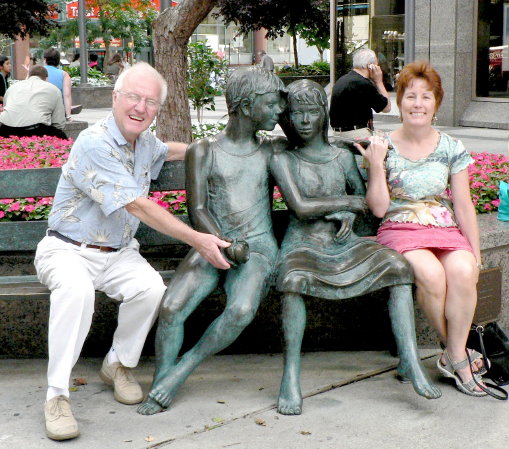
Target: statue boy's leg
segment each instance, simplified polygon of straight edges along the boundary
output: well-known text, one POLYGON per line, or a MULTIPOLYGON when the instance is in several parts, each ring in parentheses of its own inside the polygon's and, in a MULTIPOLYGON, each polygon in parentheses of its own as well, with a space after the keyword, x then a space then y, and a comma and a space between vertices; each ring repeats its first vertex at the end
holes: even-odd
MULTIPOLYGON (((203 299, 207 297, 216 287, 219 279, 219 271, 207 262, 193 249, 179 266, 163 297, 155 341, 156 367, 151 388, 151 392, 156 390, 161 381, 171 374, 171 369, 175 366, 177 357, 182 346, 184 335, 184 324, 189 315, 196 309, 203 299)), ((138 414, 155 414, 163 409, 156 401, 151 399, 149 395, 138 408, 138 414)))
POLYGON ((404 285, 392 286, 390 290, 389 311, 393 333, 396 341, 400 362, 398 366, 398 373, 403 377, 410 379, 416 392, 420 395, 430 399, 438 398, 442 395, 440 389, 432 383, 422 365, 420 361, 416 340, 414 312, 412 290, 412 285, 404 285))
POLYGON ((300 295, 292 293, 285 293, 282 300, 282 322, 285 342, 284 353, 284 371, 281 383, 278 401, 278 412, 285 415, 299 415, 302 411, 302 397, 300 385, 300 377, 301 345, 304 333, 306 322, 306 310, 304 300, 300 295))
POLYGON ((250 259, 246 264, 230 269, 227 273, 224 287, 226 292, 227 304, 223 313, 210 325, 196 345, 185 354, 177 364, 169 369, 169 373, 159 381, 157 386, 150 391, 148 399, 158 403, 161 408, 167 408, 176 394, 179 388, 199 364, 209 356, 214 354, 229 346, 252 320, 266 291, 266 286, 271 273, 271 265, 265 257, 257 253, 251 253, 250 259))

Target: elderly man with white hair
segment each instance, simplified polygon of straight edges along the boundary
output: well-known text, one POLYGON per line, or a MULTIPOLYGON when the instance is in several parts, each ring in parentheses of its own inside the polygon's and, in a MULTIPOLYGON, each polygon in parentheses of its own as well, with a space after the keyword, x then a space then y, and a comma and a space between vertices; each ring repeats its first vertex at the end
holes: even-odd
POLYGON ((67 162, 63 167, 49 220, 47 235, 38 245, 35 262, 38 277, 51 291, 49 338, 48 388, 45 406, 46 430, 49 438, 59 441, 79 436, 78 425, 72 413, 69 398, 69 379, 91 325, 96 289, 121 303, 111 349, 105 358, 100 373, 101 380, 113 386, 115 400, 125 404, 133 404, 143 401, 142 390, 129 370, 137 365, 146 337, 157 316, 165 286, 159 274, 139 253, 139 245, 134 236, 141 221, 160 232, 181 240, 194 247, 215 268, 226 269, 230 267, 219 250, 231 244, 213 235, 197 232, 148 199, 150 181, 158 176, 165 160, 183 159, 187 145, 175 142, 163 143, 148 130, 167 94, 166 83, 160 74, 147 63, 138 63, 122 73, 117 80, 113 93, 113 110, 109 116, 81 133, 72 148, 67 162))
POLYGON ((372 135, 373 127, 373 109, 377 112, 389 112, 391 108, 391 101, 383 83, 383 74, 376 55, 371 49, 362 49, 355 52, 353 56, 353 70, 339 78, 333 87, 330 106, 330 124, 337 136, 351 138, 364 138, 372 135))

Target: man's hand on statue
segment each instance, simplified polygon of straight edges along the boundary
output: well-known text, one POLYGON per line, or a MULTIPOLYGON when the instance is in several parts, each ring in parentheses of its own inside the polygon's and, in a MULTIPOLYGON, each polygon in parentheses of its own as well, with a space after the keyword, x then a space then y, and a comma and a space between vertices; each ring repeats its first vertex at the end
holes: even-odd
POLYGON ((232 244, 212 234, 202 233, 198 232, 193 246, 200 254, 204 258, 215 267, 221 269, 229 269, 230 265, 222 254, 221 249, 228 248, 232 244))
POLYGON ((245 263, 249 260, 250 256, 249 244, 245 241, 241 240, 233 240, 231 246, 223 249, 223 252, 225 256, 227 261, 231 264, 235 266, 236 265, 245 263))
POLYGON ((388 141, 385 137, 377 135, 370 137, 370 145, 366 148, 355 142, 354 145, 362 156, 368 161, 370 167, 379 166, 383 166, 388 150, 388 141))

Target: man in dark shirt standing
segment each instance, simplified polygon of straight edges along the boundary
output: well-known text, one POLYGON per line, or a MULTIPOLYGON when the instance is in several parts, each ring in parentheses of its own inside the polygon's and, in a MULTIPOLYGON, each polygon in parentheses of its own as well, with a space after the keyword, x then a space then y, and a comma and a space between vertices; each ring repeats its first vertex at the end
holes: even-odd
POLYGON ((352 138, 361 138, 368 137, 372 134, 373 128, 372 120, 373 118, 372 109, 378 112, 389 112, 391 108, 391 101, 383 83, 383 73, 378 64, 377 55, 370 49, 361 49, 353 54, 353 69, 345 75, 339 78, 332 90, 330 109, 330 124, 337 136, 352 138))

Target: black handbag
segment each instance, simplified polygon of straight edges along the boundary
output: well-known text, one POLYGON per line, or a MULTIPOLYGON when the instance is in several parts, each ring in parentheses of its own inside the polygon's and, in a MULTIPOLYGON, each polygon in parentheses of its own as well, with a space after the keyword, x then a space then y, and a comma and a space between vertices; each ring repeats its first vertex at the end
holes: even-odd
POLYGON ((487 372, 484 376, 489 378, 499 386, 501 386, 509 384, 509 338, 499 326, 496 322, 485 324, 484 326, 473 324, 469 333, 467 343, 467 347, 475 350, 483 355, 485 367, 487 372))

